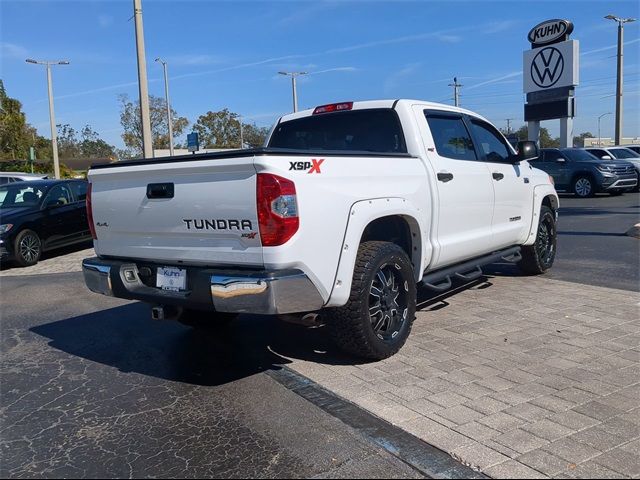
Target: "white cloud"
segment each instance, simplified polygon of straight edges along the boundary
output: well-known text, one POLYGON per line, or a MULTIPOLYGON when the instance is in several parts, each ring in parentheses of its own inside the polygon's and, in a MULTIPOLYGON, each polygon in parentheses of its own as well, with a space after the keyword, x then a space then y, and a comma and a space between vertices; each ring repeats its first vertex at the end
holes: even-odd
POLYGON ((500 33, 510 29, 519 23, 518 21, 514 20, 504 20, 500 21, 492 22, 485 26, 482 32, 486 34, 491 34, 500 33))
POLYGON ((26 59, 28 56, 28 50, 24 47, 16 44, 5 42, 0 42, 0 57, 5 58, 9 58, 26 59))
POLYGON ((488 85, 500 83, 506 80, 519 76, 523 75, 523 71, 516 71, 508 74, 493 78, 477 84, 472 85, 466 88, 467 91, 473 89, 488 85))
POLYGON ((113 21, 113 17, 109 15, 102 14, 98 16, 98 23, 101 28, 106 28, 112 25, 113 21))
MULTIPOLYGON (((581 56, 588 55, 605 51, 617 49, 617 44, 613 45, 611 45, 604 47, 592 50, 586 51, 581 53, 581 56)), ((640 38, 632 40, 624 42, 624 46, 634 44, 640 42, 640 38)))

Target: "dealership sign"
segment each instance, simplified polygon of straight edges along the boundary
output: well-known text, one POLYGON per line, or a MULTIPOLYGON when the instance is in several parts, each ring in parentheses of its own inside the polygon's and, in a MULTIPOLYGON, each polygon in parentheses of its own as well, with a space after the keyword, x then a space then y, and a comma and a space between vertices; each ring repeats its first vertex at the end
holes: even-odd
POLYGON ((528 93, 553 88, 572 86, 577 85, 579 72, 578 66, 579 50, 579 44, 576 39, 524 51, 523 63, 524 93, 528 93))
POLYGON ((553 43, 567 40, 573 29, 573 23, 567 20, 553 19, 542 22, 531 29, 528 35, 528 39, 532 45, 532 47, 536 47, 553 43))

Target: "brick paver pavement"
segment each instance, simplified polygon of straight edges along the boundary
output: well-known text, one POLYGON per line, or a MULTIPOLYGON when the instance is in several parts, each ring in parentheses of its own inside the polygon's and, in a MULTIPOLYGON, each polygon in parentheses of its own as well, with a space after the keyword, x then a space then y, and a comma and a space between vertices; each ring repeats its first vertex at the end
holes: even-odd
POLYGON ((6 276, 27 275, 61 273, 81 271, 81 263, 84 258, 96 256, 93 248, 89 248, 62 255, 57 250, 50 253, 51 257, 46 257, 33 266, 29 267, 20 267, 14 264, 10 265, 4 265, 0 271, 0 277, 6 276))
POLYGON ((385 361, 356 365, 322 364, 292 358, 290 367, 330 390, 445 451, 465 463, 495 478, 539 478, 550 477, 595 478, 640 477, 640 294, 631 292, 558 281, 542 277, 493 277, 489 282, 460 292, 441 302, 425 306, 418 314, 409 340, 399 354, 385 361))

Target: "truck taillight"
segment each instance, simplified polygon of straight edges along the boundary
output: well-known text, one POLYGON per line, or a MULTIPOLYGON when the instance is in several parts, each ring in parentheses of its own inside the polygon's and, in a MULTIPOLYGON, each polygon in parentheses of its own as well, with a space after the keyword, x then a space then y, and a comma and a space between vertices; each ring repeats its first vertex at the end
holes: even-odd
POLYGON ((93 220, 91 194, 92 196, 92 185, 93 184, 89 183, 87 191, 86 199, 86 203, 87 219, 90 231, 93 239, 97 241, 97 236, 93 220))
POLYGON ((259 173, 257 177, 257 209, 261 241, 263 246, 278 246, 287 242, 297 231, 299 227, 299 220, 295 185, 292 181, 279 176, 267 173, 259 173))

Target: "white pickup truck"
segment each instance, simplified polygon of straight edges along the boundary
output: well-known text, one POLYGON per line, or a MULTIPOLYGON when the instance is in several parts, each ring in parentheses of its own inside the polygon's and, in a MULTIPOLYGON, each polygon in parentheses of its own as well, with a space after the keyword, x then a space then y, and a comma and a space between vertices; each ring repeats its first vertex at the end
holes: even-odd
POLYGON ((551 267, 555 258, 558 199, 550 176, 526 162, 538 155, 535 142, 520 142, 517 154, 500 132, 486 120, 473 112, 440 104, 409 100, 335 103, 284 116, 274 126, 264 148, 121 162, 94 166, 89 170, 88 214, 97 257, 83 260, 83 272, 88 289, 102 294, 149 302, 155 318, 174 318, 188 324, 227 322, 239 313, 274 314, 320 312, 338 345, 351 354, 374 359, 390 357, 404 345, 415 317, 417 285, 444 292, 455 279, 470 280, 482 275, 481 266, 501 260, 517 262, 524 271, 538 275, 551 267))

